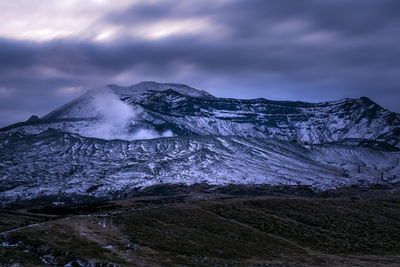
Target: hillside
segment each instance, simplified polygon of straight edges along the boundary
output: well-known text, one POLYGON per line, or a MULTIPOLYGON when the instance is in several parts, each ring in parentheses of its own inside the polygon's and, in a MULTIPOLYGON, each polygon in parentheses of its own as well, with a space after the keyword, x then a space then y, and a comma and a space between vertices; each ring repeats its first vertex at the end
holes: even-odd
POLYGON ((26 122, 11 125, 0 130, 0 201, 3 206, 19 203, 54 203, 62 205, 130 197, 136 192, 150 186, 166 183, 174 184, 181 183, 189 185, 203 182, 213 185, 246 184, 289 185, 305 185, 317 191, 353 185, 366 186, 374 184, 396 185, 400 180, 399 115, 385 110, 367 98, 351 99, 316 104, 299 102, 273 101, 262 99, 246 100, 217 98, 206 92, 179 84, 159 84, 152 82, 143 82, 129 87, 109 86, 90 90, 82 96, 40 118, 32 117, 26 122))

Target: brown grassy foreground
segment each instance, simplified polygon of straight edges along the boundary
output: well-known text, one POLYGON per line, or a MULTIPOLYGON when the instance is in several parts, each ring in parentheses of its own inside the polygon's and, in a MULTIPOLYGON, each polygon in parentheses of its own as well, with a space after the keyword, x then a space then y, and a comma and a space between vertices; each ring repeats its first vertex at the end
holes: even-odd
POLYGON ((335 197, 323 197, 319 196, 305 197, 290 195, 275 196, 265 195, 252 196, 197 193, 169 196, 144 196, 126 200, 114 201, 91 207, 65 209, 52 209, 48 208, 12 211, 0 211, 0 229, 4 231, 33 224, 37 225, 1 234, 0 266, 41 266, 45 265, 96 266, 110 266, 114 264, 124 266, 279 266, 400 266, 400 193, 396 190, 371 190, 358 192, 356 188, 334 192, 335 197))

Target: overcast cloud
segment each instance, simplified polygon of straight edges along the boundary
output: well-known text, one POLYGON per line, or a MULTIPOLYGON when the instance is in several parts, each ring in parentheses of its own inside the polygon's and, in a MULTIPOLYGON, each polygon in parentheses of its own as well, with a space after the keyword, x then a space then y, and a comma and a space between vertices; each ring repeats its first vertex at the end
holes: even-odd
POLYGON ((301 1, 283 0, 198 0, 107 1, 45 0, 15 0, 0 2, 0 126, 24 120, 32 114, 44 115, 51 110, 80 95, 88 89, 108 84, 130 85, 144 80, 184 83, 222 97, 251 98, 261 97, 277 100, 297 100, 317 102, 350 97, 355 98, 367 96, 384 107, 400 113, 400 0, 305 0, 301 1))

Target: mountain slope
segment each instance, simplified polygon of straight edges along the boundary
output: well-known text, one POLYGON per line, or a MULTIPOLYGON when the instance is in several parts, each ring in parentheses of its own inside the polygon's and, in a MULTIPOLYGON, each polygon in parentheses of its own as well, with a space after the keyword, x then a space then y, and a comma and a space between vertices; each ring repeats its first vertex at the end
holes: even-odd
POLYGON ((305 144, 317 144, 340 141, 347 139, 361 139, 379 141, 400 148, 400 115, 386 110, 365 97, 358 99, 345 99, 337 101, 320 103, 312 103, 281 101, 272 101, 264 99, 242 100, 237 99, 217 98, 205 92, 184 85, 174 84, 160 84, 152 82, 144 82, 128 87, 121 87, 113 85, 89 91, 84 95, 43 117, 40 121, 28 122, 4 128, 2 132, 19 132, 23 134, 37 134, 51 128, 79 134, 84 136, 111 139, 117 138, 130 140, 164 136, 167 131, 167 136, 198 135, 229 135, 258 137, 263 138, 269 137, 299 142, 305 144), (98 133, 99 128, 110 133, 105 136, 98 133), (151 131, 152 134, 140 135, 139 131, 151 131), (110 125, 110 121, 117 125, 110 125))
POLYGON ((104 199, 124 198, 145 187, 165 183, 182 183, 190 185, 204 182, 217 185, 238 184, 307 185, 319 190, 356 184, 365 185, 370 183, 395 184, 400 180, 400 116, 384 109, 367 98, 341 100, 332 102, 316 103, 273 101, 262 99, 245 100, 214 97, 206 92, 179 84, 160 84, 152 82, 143 82, 129 87, 121 87, 113 85, 91 90, 82 96, 40 118, 33 116, 27 121, 0 129, 0 201, 3 205, 27 201, 83 202, 104 199))
POLYGON ((178 183, 191 184, 204 182, 218 185, 235 184, 309 185, 319 189, 333 188, 353 184, 378 183, 394 183, 398 181, 400 152, 383 152, 370 149, 338 145, 319 145, 308 149, 295 143, 273 139, 248 138, 233 136, 220 137, 208 136, 186 137, 176 137, 131 141, 94 139, 52 130, 36 135, 27 135, 11 134, 1 139, 0 168, 0 201, 4 204, 21 201, 48 198, 55 202, 60 196, 63 201, 81 201, 89 197, 93 199, 109 199, 125 197, 137 189, 161 183, 178 183))

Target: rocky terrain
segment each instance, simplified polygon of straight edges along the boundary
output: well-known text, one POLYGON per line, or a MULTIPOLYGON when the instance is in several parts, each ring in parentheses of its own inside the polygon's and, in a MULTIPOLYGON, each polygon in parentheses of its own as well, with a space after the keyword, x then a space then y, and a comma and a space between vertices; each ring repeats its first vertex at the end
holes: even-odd
POLYGON ((389 146, 400 148, 400 115, 384 109, 366 97, 358 99, 343 99, 338 101, 319 103, 313 103, 267 100, 262 98, 249 100, 218 98, 207 93, 182 84, 160 84, 152 82, 143 82, 129 87, 122 87, 114 85, 90 90, 82 96, 39 119, 35 119, 3 128, 1 132, 18 132, 24 134, 37 134, 50 128, 91 137, 107 137, 104 139, 144 139, 156 136, 208 135, 274 138, 305 144, 317 144, 357 139, 385 142, 389 146))
POLYGON ((241 184, 300 185, 309 185, 316 190, 320 190, 357 184, 366 186, 370 183, 397 184, 400 180, 400 151, 379 151, 364 147, 329 144, 307 147, 291 142, 274 139, 250 138, 227 136, 183 136, 131 141, 115 140, 107 140, 83 137, 79 135, 51 130, 35 135, 22 135, 14 133, 1 140, 0 199, 3 206, 15 203, 33 202, 35 203, 74 204, 83 202, 124 198, 134 195, 136 191, 159 183, 176 183, 193 184, 203 182, 216 185, 241 184))
POLYGON ((353 187, 331 190, 321 193, 316 193, 308 188, 300 186, 245 186, 241 185, 221 187, 198 184, 189 187, 182 185, 165 185, 149 187, 134 198, 88 205, 61 207, 38 206, 27 209, 0 210, 0 266, 7 266, 397 266, 400 254, 399 190, 377 186, 367 189, 353 187))
POLYGON ((400 153, 400 115, 387 110, 365 97, 320 103, 310 103, 257 99, 249 100, 218 98, 206 92, 185 85, 144 82, 128 87, 112 85, 90 90, 80 97, 40 118, 34 115, 26 121, 0 128, 0 266, 397 266, 400 255, 399 217, 400 153))
POLYGON ((0 129, 0 202, 3 207, 13 204, 46 203, 61 205, 126 198, 149 186, 165 183, 183 183, 189 185, 203 182, 215 185, 244 184, 293 185, 309 185, 315 190, 324 190, 357 184, 365 186, 377 183, 393 185, 400 181, 400 116, 381 107, 365 97, 316 104, 262 99, 246 100, 218 98, 208 93, 185 85, 144 82, 128 87, 110 86, 89 90, 86 94, 40 118, 33 116, 27 121, 0 129))

